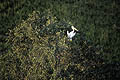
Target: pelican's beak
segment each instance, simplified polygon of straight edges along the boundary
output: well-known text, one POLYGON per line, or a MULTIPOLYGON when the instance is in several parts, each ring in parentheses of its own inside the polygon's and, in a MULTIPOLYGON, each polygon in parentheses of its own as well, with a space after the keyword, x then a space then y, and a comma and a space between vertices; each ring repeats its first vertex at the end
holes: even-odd
POLYGON ((77 31, 78 31, 76 28, 74 29, 77 31))

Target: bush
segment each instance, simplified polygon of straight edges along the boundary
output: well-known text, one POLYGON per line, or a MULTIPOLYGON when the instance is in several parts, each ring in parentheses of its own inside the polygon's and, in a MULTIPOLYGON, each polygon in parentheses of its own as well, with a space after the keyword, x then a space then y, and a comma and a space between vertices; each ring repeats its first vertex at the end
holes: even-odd
POLYGON ((42 13, 38 12, 40 11, 35 11, 31 14, 27 20, 23 20, 22 23, 17 26, 12 30, 11 29, 7 40, 9 45, 11 45, 11 50, 3 57, 1 57, 2 61, 1 64, 4 64, 0 67, 2 67, 1 71, 3 71, 1 75, 3 80, 4 79, 36 79, 49 80, 70 79, 97 79, 96 75, 93 75, 93 77, 90 76, 91 72, 88 72, 95 68, 100 66, 103 64, 102 55, 100 54, 102 50, 99 46, 95 46, 91 41, 87 40, 86 39, 82 32, 80 37, 76 37, 80 35, 78 33, 72 42, 68 42, 66 35, 65 36, 66 29, 70 27, 70 24, 67 23, 63 21, 58 21, 56 17, 55 17, 51 14, 50 10, 48 10, 42 13))
MULTIPOLYGON (((66 50, 68 49, 68 45, 65 44, 65 39, 66 39, 65 35, 60 35, 63 33, 59 32, 56 32, 54 35, 52 31, 50 32, 51 27, 49 27, 50 23, 51 20, 53 25, 55 22, 55 17, 51 17, 53 18, 49 19, 49 14, 48 16, 44 16, 40 18, 39 13, 34 11, 29 17, 26 21, 22 21, 22 23, 17 26, 12 30, 10 30, 10 33, 8 39, 8 43, 13 46, 11 46, 11 50, 7 57, 11 57, 10 62, 6 63, 6 64, 10 64, 7 66, 11 68, 8 69, 9 72, 7 72, 9 76, 7 76, 8 78, 13 79, 41 79, 45 80, 49 78, 54 79, 55 77, 58 73, 56 73, 58 66, 56 66, 56 65, 59 60, 59 55, 68 56, 68 54, 66 50), (43 25, 42 21, 43 19, 44 23, 43 25)), ((61 64, 68 64, 64 62, 66 57, 61 60, 63 60, 62 62, 60 61, 61 64)), ((65 65, 64 66, 65 68, 65 65)))
POLYGON ((119 69, 120 71, 119 64, 119 55, 120 50, 119 43, 119 23, 118 19, 119 15, 115 16, 119 11, 119 4, 113 0, 105 1, 93 0, 95 1, 79 0, 73 0, 69 1, 65 0, 64 1, 46 0, 47 1, 42 0, 38 1, 39 0, 28 0, 30 1, 25 0, 19 1, 15 0, 14 2, 8 1, 2 1, 0 4, 1 8, 0 23, 1 24, 0 29, 0 41, 1 39, 0 48, 0 77, 2 80, 9 79, 41 79, 45 80, 49 79, 54 80, 64 79, 68 80, 75 79, 73 80, 100 79, 112 79, 119 78, 119 69), (72 42, 68 42, 65 34, 67 29, 73 24, 77 26, 81 33, 77 34, 72 42), (5 44, 5 40, 7 36, 4 34, 9 30, 7 29, 11 29, 7 40, 9 41, 5 44), (9 44, 12 49, 7 52, 9 44), (35 10, 31 15, 28 16, 28 13, 30 13, 35 10), (21 21, 22 19, 25 19, 21 22, 21 21), (14 30, 12 28, 15 26, 14 30), (41 12, 35 11, 37 10, 41 12), (104 58, 105 62, 102 58, 104 58))

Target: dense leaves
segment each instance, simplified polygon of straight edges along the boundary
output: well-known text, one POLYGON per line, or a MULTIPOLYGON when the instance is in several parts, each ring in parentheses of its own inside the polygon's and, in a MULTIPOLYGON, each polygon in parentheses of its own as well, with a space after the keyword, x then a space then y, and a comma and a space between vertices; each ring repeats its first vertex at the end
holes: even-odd
POLYGON ((32 79, 41 80, 89 80, 93 79, 97 80, 106 79, 115 79, 119 78, 120 72, 119 73, 120 67, 120 62, 119 64, 120 56, 120 44, 119 39, 120 41, 119 26, 119 3, 113 0, 106 1, 102 0, 102 1, 96 0, 90 1, 92 0, 61 0, 57 1, 57 0, 50 0, 43 1, 45 0, 32 0, 26 1, 28 0, 19 1, 15 0, 14 2, 7 0, 5 1, 1 1, 0 6, 0 42, 1 40, 0 47, 0 79, 3 80, 9 79, 10 80, 17 79, 24 80, 22 79, 28 80, 26 79, 34 80, 32 79), (66 32, 71 26, 72 24, 80 31, 74 36, 72 43, 67 39, 66 32))

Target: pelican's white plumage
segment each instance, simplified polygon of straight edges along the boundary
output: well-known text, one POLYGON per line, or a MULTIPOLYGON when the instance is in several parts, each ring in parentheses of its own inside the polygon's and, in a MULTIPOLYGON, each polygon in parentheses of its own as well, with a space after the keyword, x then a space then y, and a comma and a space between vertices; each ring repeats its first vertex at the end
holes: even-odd
POLYGON ((78 31, 74 26, 71 26, 71 27, 73 31, 69 32, 70 31, 67 31, 67 35, 70 40, 71 42, 72 40, 72 39, 75 35, 76 34, 75 30, 78 31))

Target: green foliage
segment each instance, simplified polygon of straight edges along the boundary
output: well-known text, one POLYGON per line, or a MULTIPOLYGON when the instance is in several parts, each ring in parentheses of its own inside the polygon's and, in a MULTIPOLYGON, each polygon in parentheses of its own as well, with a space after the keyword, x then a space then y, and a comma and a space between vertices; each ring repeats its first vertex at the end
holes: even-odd
POLYGON ((120 15, 118 15, 119 11, 119 5, 117 1, 111 0, 107 1, 101 0, 103 1, 95 0, 50 0, 21 0, 23 1, 17 0, 12 1, 6 0, 0 3, 0 41, 0 77, 2 80, 9 79, 13 80, 14 79, 25 79, 25 80, 29 79, 56 80, 69 80, 74 79, 72 80, 101 79, 106 79, 106 78, 110 79, 114 76, 115 78, 119 77, 119 65, 120 55, 120 47, 119 20, 120 15), (72 42, 67 41, 65 33, 65 29, 69 28, 72 25, 76 26, 81 33, 77 34, 72 42), (12 29, 10 31, 6 36, 6 32, 8 32, 8 29, 12 29), (7 37, 7 44, 5 39, 6 39, 7 37))
POLYGON ((80 71, 85 73, 86 69, 92 68, 90 67, 85 65, 89 60, 96 65, 92 66, 93 67, 94 67, 102 64, 101 60, 100 51, 98 50, 93 50, 95 49, 91 42, 89 43, 88 41, 84 40, 81 39, 83 38, 76 37, 74 41, 73 42, 69 42, 67 39, 65 33, 64 35, 64 30, 59 30, 61 29, 57 20, 56 17, 52 16, 49 10, 47 10, 45 16, 40 17, 40 12, 33 11, 33 12, 26 21, 23 20, 22 23, 17 26, 12 30, 11 29, 7 40, 8 41, 7 43, 11 45, 11 50, 8 54, 7 52, 8 55, 1 59, 6 59, 7 57, 7 62, 4 64, 8 65, 6 70, 5 69, 4 65, 2 69, 4 71, 8 70, 8 71, 5 76, 6 79, 40 79, 45 80, 52 79, 50 80, 68 79, 81 78, 80 75, 79 73, 77 78, 73 71, 73 73, 71 73, 72 70, 68 68, 75 68, 80 71), (99 61, 94 60, 98 58, 100 58, 99 61), (44 20, 44 23, 41 22, 44 20), (99 57, 96 56, 100 55, 99 56, 99 57))
MULTIPOLYGON (((67 37, 63 36, 60 37, 60 34, 62 33, 58 32, 53 35, 46 34, 42 35, 43 37, 39 36, 41 35, 37 33, 47 27, 47 29, 51 29, 50 28, 48 25, 50 24, 50 20, 53 22, 51 23, 55 23, 54 18, 54 17, 49 20, 48 16, 45 16, 46 22, 46 23, 41 26, 37 26, 41 23, 38 23, 41 19, 38 14, 40 12, 36 12, 34 11, 31 16, 30 14, 29 17, 26 21, 24 21, 11 31, 10 32, 8 39, 8 43, 12 44, 11 45, 11 51, 7 57, 13 57, 11 58, 12 62, 11 63, 7 63, 5 64, 9 64, 9 68, 14 67, 13 69, 7 69, 9 70, 8 75, 9 75, 8 78, 13 79, 41 79, 45 80, 49 78, 54 79, 57 73, 56 72, 57 68, 55 66, 57 61, 56 61, 58 57, 58 50, 57 52, 55 51, 59 48, 60 49, 59 54, 62 54, 64 57, 65 53, 66 55, 68 54, 65 50, 69 47, 65 44, 65 40, 66 38, 67 37), (48 17, 48 21, 47 19, 48 17), (51 70, 53 71, 50 71, 51 70)), ((62 64, 65 64, 65 62, 62 62, 62 64)), ((64 58, 63 59, 64 61, 64 58)))

